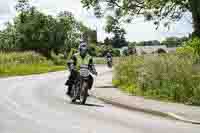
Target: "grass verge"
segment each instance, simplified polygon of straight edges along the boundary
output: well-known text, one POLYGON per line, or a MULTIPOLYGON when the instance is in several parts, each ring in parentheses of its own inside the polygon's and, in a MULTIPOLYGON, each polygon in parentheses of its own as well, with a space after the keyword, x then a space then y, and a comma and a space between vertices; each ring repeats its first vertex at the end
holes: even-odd
POLYGON ((33 52, 16 52, 6 53, 0 52, 0 77, 14 76, 21 75, 27 75, 44 73, 57 71, 64 70, 65 70, 65 66, 63 65, 55 65, 52 61, 48 60, 44 57, 37 53, 33 52))
POLYGON ((138 56, 134 56, 126 57, 120 60, 115 67, 113 83, 115 86, 133 95, 138 95, 150 98, 162 100, 196 105, 200 105, 200 72, 199 65, 197 62, 197 58, 193 56, 171 54, 164 54, 166 55, 154 56, 149 56, 151 55, 136 57, 138 56))
POLYGON ((66 68, 63 66, 59 66, 44 64, 17 64, 19 65, 5 66, 0 66, 0 77, 14 76, 21 75, 21 76, 24 75, 39 74, 44 73, 58 71, 63 70, 66 68))

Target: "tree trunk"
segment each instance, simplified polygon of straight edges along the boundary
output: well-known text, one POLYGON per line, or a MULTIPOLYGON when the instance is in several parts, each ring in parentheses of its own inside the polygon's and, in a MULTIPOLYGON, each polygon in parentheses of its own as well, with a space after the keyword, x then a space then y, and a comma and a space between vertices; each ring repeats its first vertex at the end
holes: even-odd
POLYGON ((196 36, 200 37, 200 0, 190 0, 190 6, 192 15, 193 23, 194 33, 192 33, 196 36))

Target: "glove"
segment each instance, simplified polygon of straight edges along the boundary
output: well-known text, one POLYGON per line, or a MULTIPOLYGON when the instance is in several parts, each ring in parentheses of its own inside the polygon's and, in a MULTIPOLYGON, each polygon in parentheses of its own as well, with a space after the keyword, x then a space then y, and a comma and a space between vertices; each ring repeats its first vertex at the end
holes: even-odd
POLYGON ((96 72, 92 73, 97 76, 99 74, 96 72))
POLYGON ((73 63, 74 62, 70 60, 70 61, 67 62, 68 67, 71 72, 75 67, 73 63))

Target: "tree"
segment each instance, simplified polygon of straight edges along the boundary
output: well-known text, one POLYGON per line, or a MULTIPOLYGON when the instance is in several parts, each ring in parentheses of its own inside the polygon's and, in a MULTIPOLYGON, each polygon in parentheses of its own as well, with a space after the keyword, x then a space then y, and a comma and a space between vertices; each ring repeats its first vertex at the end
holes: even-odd
POLYGON ((107 37, 104 39, 104 45, 109 46, 113 45, 112 44, 112 40, 107 37))
POLYGON ((9 51, 13 50, 17 50, 18 45, 17 47, 15 40, 16 40, 16 30, 14 26, 10 23, 7 23, 6 26, 8 28, 4 29, 6 30, 0 31, 0 50, 6 51, 11 50, 9 51))
POLYGON ((139 42, 135 45, 140 46, 145 46, 145 41, 140 41, 142 42, 139 42))
POLYGON ((192 48, 194 53, 199 56, 200 56, 200 39, 198 37, 194 37, 196 38, 193 38, 189 40, 186 42, 185 41, 184 47, 185 45, 184 49, 187 50, 188 48, 192 48))
POLYGON ((49 34, 52 28, 50 27, 54 26, 50 21, 54 22, 52 20, 52 19, 44 14, 36 10, 36 8, 32 7, 30 7, 30 8, 24 11, 25 10, 20 10, 19 12, 19 16, 16 17, 14 22, 15 24, 17 35, 17 37, 16 44, 21 47, 19 48, 22 50, 33 50, 41 53, 49 57, 51 52, 52 46, 50 41, 53 36, 49 34), (22 13, 25 18, 25 19, 21 17, 22 15, 22 13))
POLYGON ((98 31, 89 29, 87 32, 88 36, 88 40, 90 43, 94 43, 97 44, 97 32, 98 31))
POLYGON ((119 18, 115 18, 112 16, 107 16, 106 20, 107 26, 106 24, 105 31, 108 33, 113 33, 113 34, 120 30, 121 28, 120 27, 120 23, 118 19, 119 18))
POLYGON ((16 6, 15 7, 16 11, 20 13, 19 17, 20 15, 20 19, 21 23, 24 23, 26 19, 26 12, 28 12, 29 11, 31 7, 30 8, 29 0, 18 0, 18 2, 16 6))
POLYGON ((115 33, 114 37, 112 39, 112 46, 115 48, 121 48, 125 46, 128 46, 128 43, 125 38, 123 32, 119 32, 115 33))
POLYGON ((67 56, 67 52, 69 54, 72 48, 77 48, 79 43, 80 38, 80 34, 84 33, 86 31, 92 31, 92 33, 88 35, 95 39, 94 35, 94 31, 91 30, 80 22, 76 20, 71 12, 65 11, 60 12, 56 17, 42 13, 34 6, 30 5, 29 0, 18 0, 15 7, 18 15, 14 18, 13 23, 7 23, 5 26, 6 28, 0 32, 0 49, 6 51, 15 50, 19 50, 23 51, 27 50, 31 50, 39 52, 49 58, 53 52, 57 54, 62 53, 67 56))
POLYGON ((57 27, 57 33, 56 37, 58 41, 59 39, 60 44, 58 47, 58 45, 56 46, 59 51, 59 49, 61 50, 68 53, 70 52, 72 48, 76 48, 78 47, 78 43, 80 36, 79 34, 80 30, 80 26, 78 22, 75 19, 72 13, 67 11, 63 11, 65 12, 61 12, 58 14, 57 27))
POLYGON ((137 42, 129 42, 128 47, 128 55, 131 55, 136 54, 136 48, 137 42))
POLYGON ((129 52, 128 54, 128 48, 124 48, 122 51, 122 53, 124 56, 128 56, 129 52))
POLYGON ((115 17, 111 16, 109 16, 106 18, 107 22, 107 24, 105 30, 108 33, 110 33, 114 35, 112 39, 112 46, 115 48, 120 48, 124 46, 126 46, 129 44, 126 41, 125 36, 126 32, 125 32, 124 28, 120 27, 121 25, 121 21, 120 23, 119 18, 116 14, 115 17))
POLYGON ((95 12, 101 11, 101 13, 103 9, 110 11, 110 10, 114 11, 115 15, 119 18, 124 20, 127 22, 131 22, 135 17, 139 16, 143 16, 148 20, 153 20, 155 25, 159 26, 162 20, 164 22, 164 26, 168 27, 172 22, 180 20, 186 12, 190 12, 192 15, 194 31, 194 35, 200 37, 200 8, 199 10, 200 5, 200 1, 198 0, 108 0, 104 1, 96 0, 82 0, 82 3, 84 7, 88 8, 88 9, 93 7, 95 10, 98 5, 99 8, 95 12), (101 8, 100 5, 104 5, 104 8, 101 8))
POLYGON ((168 47, 178 47, 182 45, 183 43, 184 42, 188 40, 188 38, 186 37, 179 38, 177 37, 169 37, 165 39, 162 43, 162 45, 166 45, 168 47))

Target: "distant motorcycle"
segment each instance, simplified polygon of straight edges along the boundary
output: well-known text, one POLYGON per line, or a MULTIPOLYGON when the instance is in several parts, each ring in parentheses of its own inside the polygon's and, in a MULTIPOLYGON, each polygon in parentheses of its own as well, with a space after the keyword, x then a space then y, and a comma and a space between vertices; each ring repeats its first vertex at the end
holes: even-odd
POLYGON ((107 59, 107 64, 109 68, 112 68, 112 58, 110 57, 108 58, 107 59))
POLYGON ((73 84, 72 88, 71 99, 72 103, 74 103, 78 100, 79 100, 81 104, 85 104, 88 96, 89 82, 89 76, 92 75, 89 69, 89 66, 87 65, 81 65, 80 70, 79 76, 78 77, 76 81, 75 80, 75 84, 73 84))

